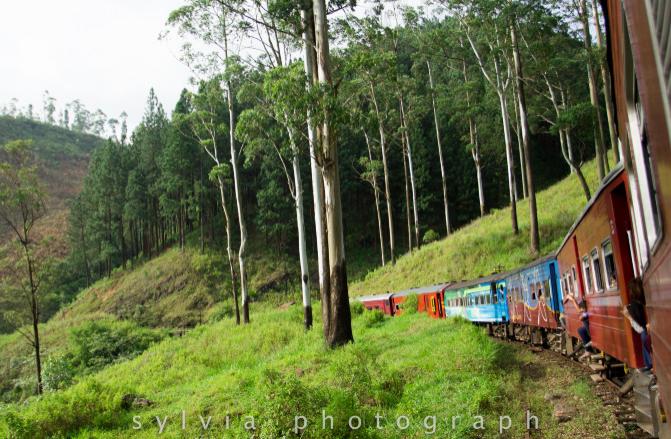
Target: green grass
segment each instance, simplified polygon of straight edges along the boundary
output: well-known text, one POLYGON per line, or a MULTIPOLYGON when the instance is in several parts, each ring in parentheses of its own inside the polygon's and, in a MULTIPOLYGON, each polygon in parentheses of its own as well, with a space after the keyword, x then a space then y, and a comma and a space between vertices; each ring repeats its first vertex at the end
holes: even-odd
MULTIPOLYGON (((530 437, 623 437, 609 407, 604 409, 578 371, 559 361, 540 360, 522 346, 498 342, 486 336, 485 331, 462 320, 433 320, 412 312, 394 320, 369 312, 356 312, 352 318, 356 343, 334 351, 324 348, 318 302, 314 303, 315 329, 306 333, 302 328, 302 308, 297 304, 281 310, 276 306, 291 300, 301 303, 293 261, 268 254, 250 258, 252 296, 261 301, 252 303, 252 325, 237 327, 232 321, 224 257, 171 249, 157 258, 127 270, 120 270, 81 293, 75 302, 41 327, 46 359, 69 350, 72 330, 97 319, 125 319, 148 326, 197 326, 183 337, 167 338, 133 359, 110 366, 95 374, 75 377, 75 384, 67 389, 25 399, 33 379, 30 347, 16 334, 0 336, 0 371, 5 382, 22 387, 21 404, 0 404, 0 437, 148 438, 157 436, 156 416, 168 419, 163 437, 193 437, 203 434, 198 416, 212 417, 211 437, 249 437, 242 424, 254 415, 257 438, 293 437, 294 414, 305 415, 310 424, 301 437, 427 437, 423 422, 427 416, 437 416, 436 437, 498 437, 499 416, 510 415, 512 426, 502 437, 524 437, 526 410, 539 417, 542 432, 532 432, 530 437), (548 391, 557 392, 578 410, 574 420, 559 424, 552 417, 552 406, 544 397, 548 391), (152 401, 150 407, 129 407, 123 403, 125 395, 135 395, 152 401), (346 422, 353 414, 364 418, 365 428, 350 432, 346 422), (321 430, 322 409, 334 417, 335 430, 321 430), (393 423, 401 414, 409 417, 411 427, 402 432, 393 423), (484 416, 485 432, 473 429, 476 413, 484 416), (180 413, 186 411, 187 431, 181 431, 180 413), (383 429, 375 428, 377 412, 384 416, 383 429), (132 430, 134 417, 142 424, 142 430, 132 430), (453 431, 452 416, 462 416, 453 431), (226 415, 230 417, 230 429, 225 428, 226 415)), ((376 270, 350 286, 353 295, 427 284, 449 279, 469 278, 529 262, 527 202, 519 203, 520 236, 511 236, 508 209, 497 210, 441 241, 424 246, 420 251, 399 258, 396 265, 376 270)), ((573 175, 538 195, 543 254, 555 250, 585 202, 573 175)), ((591 183, 596 179, 592 162, 585 169, 591 183)), ((358 255, 360 273, 369 255, 358 255)))
MULTIPOLYGON (((364 279, 350 285, 350 294, 354 296, 392 291, 449 281, 470 279, 500 271, 512 269, 530 262, 534 257, 529 250, 529 210, 527 200, 521 200, 517 206, 520 233, 516 235, 512 234, 510 208, 497 209, 465 226, 444 239, 423 246, 417 251, 399 257, 393 266, 389 264, 369 272, 364 279)), ((562 181, 537 194, 538 216, 541 246, 540 253, 545 255, 557 250, 569 229, 587 203, 576 176, 570 175, 562 181)), ((582 168, 593 192, 597 185, 596 167, 592 160, 582 168)))
MULTIPOLYGON (((154 417, 169 418, 163 437, 194 437, 202 432, 197 416, 212 417, 211 437, 249 437, 242 427, 248 416, 254 416, 257 438, 293 437, 294 416, 301 413, 308 419, 308 428, 301 437, 425 437, 426 427, 422 424, 427 416, 437 416, 437 437, 497 437, 499 417, 509 415, 513 421, 506 437, 519 437, 524 434, 526 409, 539 417, 541 428, 548 437, 568 437, 566 424, 556 424, 543 398, 546 376, 562 376, 565 381, 571 378, 561 367, 550 368, 542 373, 524 373, 529 354, 524 347, 498 342, 488 337, 483 330, 462 320, 437 321, 415 314, 370 323, 369 313, 357 314, 353 322, 356 343, 337 350, 324 348, 318 318, 315 330, 305 333, 301 327, 302 308, 294 305, 284 312, 265 305, 255 312, 252 326, 235 327, 228 319, 215 324, 202 326, 183 337, 162 342, 135 359, 110 367, 95 375, 87 377, 69 389, 29 400, 26 404, 0 407, 0 437, 155 437, 159 431, 154 417), (122 399, 127 394, 140 395, 154 403, 144 408, 123 408, 122 399), (348 418, 355 415, 364 418, 365 427, 355 432, 347 427, 348 418), (321 429, 322 409, 334 417, 334 431, 321 429), (401 431, 394 427, 395 420, 403 414, 411 420, 408 430, 401 431), (485 431, 473 430, 476 414, 484 417, 485 431), (187 432, 181 431, 181 410, 186 412, 187 432), (132 430, 134 415, 142 425, 142 430, 132 430), (384 417, 379 431, 375 425, 377 413, 384 417), (452 416, 461 416, 454 431, 451 427, 452 416), (227 414, 230 418, 230 429, 224 429, 227 414)), ((598 418, 574 423, 587 437, 598 437, 603 425, 612 415, 604 409, 598 418)), ((576 404, 599 404, 588 394, 585 400, 576 404)))

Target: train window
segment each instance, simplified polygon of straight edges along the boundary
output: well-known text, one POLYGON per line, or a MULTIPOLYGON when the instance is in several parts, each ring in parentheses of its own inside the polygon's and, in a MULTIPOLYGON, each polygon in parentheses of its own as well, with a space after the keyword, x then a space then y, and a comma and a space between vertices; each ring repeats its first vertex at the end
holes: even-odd
POLYGON ((577 273, 575 265, 574 264, 571 268, 571 272, 569 276, 569 280, 570 279, 572 284, 571 287, 574 297, 578 297, 578 290, 579 292, 578 284, 578 280, 577 273))
POLYGON ((536 283, 537 296, 539 300, 544 297, 544 290, 542 284, 539 282, 536 283))
POLYGON ((583 258, 583 274, 585 279, 585 283, 586 293, 588 293, 592 292, 593 284, 589 259, 586 255, 583 258))
POLYGON ((544 293, 546 300, 551 298, 551 289, 550 280, 548 279, 546 279, 543 284, 544 289, 544 293))
POLYGON ((610 240, 606 240, 602 245, 602 249, 604 261, 605 270, 606 278, 606 285, 609 290, 617 289, 617 271, 614 257, 612 248, 612 244, 610 240))
POLYGON ((595 247, 590 254, 592 262, 592 267, 594 275, 594 287, 597 292, 603 292, 604 286, 602 268, 598 250, 595 247))

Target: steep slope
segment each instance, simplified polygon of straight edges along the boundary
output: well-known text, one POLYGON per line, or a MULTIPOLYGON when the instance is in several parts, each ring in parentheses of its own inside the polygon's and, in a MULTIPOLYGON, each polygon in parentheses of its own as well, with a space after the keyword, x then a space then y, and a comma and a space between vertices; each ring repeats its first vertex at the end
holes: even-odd
MULTIPOLYGON (((518 207, 519 235, 513 235, 511 229, 510 208, 498 209, 456 231, 449 237, 424 246, 419 250, 398 258, 395 265, 386 265, 368 273, 362 281, 353 283, 350 287, 350 294, 354 296, 400 290, 406 288, 433 284, 447 281, 469 279, 499 271, 509 270, 529 262, 534 258, 529 251, 529 212, 527 200, 519 200, 518 207)), ((575 175, 570 175, 563 180, 537 194, 541 247, 541 255, 546 255, 556 250, 587 202, 575 175)), ((594 161, 585 164, 583 170, 593 192, 598 181, 594 161)))
MULTIPOLYGON (((524 437, 527 409, 537 418, 544 437, 569 438, 579 433, 584 437, 623 437, 622 427, 617 426, 611 408, 603 408, 586 383, 587 372, 558 363, 543 364, 523 346, 495 342, 480 329, 461 320, 437 321, 412 312, 397 319, 384 318, 381 314, 355 312, 353 323, 356 344, 335 350, 325 349, 319 329, 305 333, 301 326, 302 313, 299 305, 281 311, 266 304, 257 310, 252 325, 235 327, 230 319, 211 325, 204 325, 180 338, 162 341, 134 359, 107 368, 62 391, 53 392, 20 405, 0 406, 0 435, 21 438, 62 437, 85 438, 154 438, 161 432, 167 437, 251 437, 245 429, 253 419, 256 437, 353 438, 383 438, 424 437, 431 429, 425 418, 436 416, 435 437, 499 437, 498 416, 510 416, 512 421, 507 437, 524 437), (552 417, 552 406, 543 397, 548 391, 569 402, 577 411, 571 423, 560 423, 552 417), (352 432, 347 424, 353 415, 362 418, 364 426, 352 432), (295 416, 305 416, 305 430, 294 434, 295 416), (473 430, 476 414, 484 418, 486 430, 473 430), (402 416, 408 417, 408 430, 400 430, 395 422, 402 416), (322 414, 333 417, 333 429, 322 427, 322 414), (450 422, 452 416, 462 417, 453 429, 450 422), (204 431, 201 422, 208 424, 208 431, 204 431)), ((321 325, 317 308, 315 326, 321 325)))
MULTIPOLYGON (((87 170, 89 153, 102 143, 103 139, 89 134, 79 133, 62 128, 23 118, 15 118, 7 116, 0 116, 0 146, 12 140, 31 140, 39 162, 38 169, 39 175, 47 196, 47 214, 36 226, 36 230, 40 235, 53 237, 50 247, 52 256, 63 257, 67 250, 65 231, 67 225, 68 203, 81 189, 82 182, 87 170)), ((0 245, 6 243, 9 238, 7 231, 3 229, 4 225, 0 225, 0 245)))

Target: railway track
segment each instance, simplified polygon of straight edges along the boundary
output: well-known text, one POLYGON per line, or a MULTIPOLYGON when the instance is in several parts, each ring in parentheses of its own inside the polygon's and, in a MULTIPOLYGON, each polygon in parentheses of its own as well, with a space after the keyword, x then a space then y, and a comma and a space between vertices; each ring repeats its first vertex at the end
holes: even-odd
MULTIPOLYGON (((621 391, 627 380, 617 377, 609 378, 605 368, 598 362, 594 362, 595 358, 590 358, 587 362, 578 360, 562 353, 560 348, 557 348, 555 343, 551 343, 545 348, 541 345, 518 339, 506 339, 498 334, 492 332, 491 336, 504 342, 519 345, 524 345, 534 353, 543 353, 580 367, 585 371, 585 376, 591 378, 593 391, 601 400, 603 405, 612 409, 619 424, 623 426, 626 439, 653 439, 651 435, 639 427, 636 420, 634 397, 634 393, 631 389, 625 393, 621 391)), ((596 355, 594 357, 601 357, 596 355)))

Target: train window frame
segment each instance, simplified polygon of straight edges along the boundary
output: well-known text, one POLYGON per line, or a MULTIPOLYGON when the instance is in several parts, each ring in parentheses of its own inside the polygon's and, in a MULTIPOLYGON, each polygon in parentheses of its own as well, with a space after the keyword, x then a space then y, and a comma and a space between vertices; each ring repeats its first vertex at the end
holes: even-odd
POLYGON ((618 288, 618 270, 613 248, 613 244, 610 238, 608 238, 601 243, 601 250, 603 258, 604 270, 605 277, 606 283, 606 287, 608 291, 616 291, 618 288), (609 273, 609 268, 607 262, 609 256, 611 257, 614 274, 614 283, 611 284, 611 273, 609 273), (608 254, 606 250, 607 245, 610 249, 608 254))
POLYGON ((604 288, 603 267, 603 263, 600 251, 596 246, 591 251, 589 255, 592 266, 593 274, 594 287, 594 291, 598 293, 602 293, 606 290, 604 288))
POLYGON ((585 294, 592 294, 593 284, 592 271, 591 269, 590 258, 588 255, 584 255, 582 259, 583 274, 585 281, 585 287, 586 289, 585 294))
POLYGON ((566 288, 562 290, 565 291, 566 295, 570 295, 572 296, 574 295, 572 279, 571 275, 571 271, 570 269, 565 272, 565 278, 566 288))

